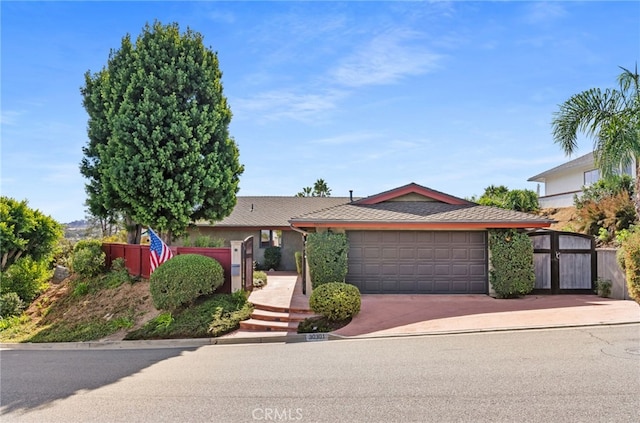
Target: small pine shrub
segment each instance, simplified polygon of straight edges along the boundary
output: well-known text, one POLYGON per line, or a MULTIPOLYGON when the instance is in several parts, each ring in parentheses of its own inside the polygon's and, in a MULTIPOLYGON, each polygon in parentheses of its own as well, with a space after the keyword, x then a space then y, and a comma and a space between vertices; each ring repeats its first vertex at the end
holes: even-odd
POLYGON ((296 268, 298 275, 301 275, 303 271, 302 266, 303 265, 302 260, 302 252, 300 251, 296 251, 294 254, 296 264, 296 268))
POLYGON ((253 286, 256 287, 262 287, 266 285, 267 283, 267 274, 263 271, 254 271, 253 274, 253 286))
POLYGON ((105 268, 105 259, 106 255, 102 249, 102 242, 98 240, 82 240, 77 242, 74 248, 72 262, 73 271, 79 275, 87 278, 96 276, 103 272, 105 268))
POLYGON ((331 321, 338 321, 350 318, 358 314, 361 306, 361 299, 359 290, 356 286, 342 282, 330 282, 321 285, 313 290, 309 300, 309 305, 313 311, 325 317, 331 321))
POLYGON ((194 254, 186 254, 176 256, 162 264, 150 276, 150 289, 155 307, 162 310, 174 310, 184 305, 190 304, 200 296, 212 293, 224 283, 224 274, 222 266, 215 260, 205 256, 194 254))
POLYGON ((30 257, 22 257, 12 264, 7 269, 2 275, 1 293, 15 292, 25 304, 30 304, 37 295, 48 287, 48 282, 52 276, 53 271, 49 267, 46 260, 36 261, 30 257))
POLYGON ((279 267, 281 259, 281 248, 277 246, 270 246, 265 249, 264 256, 264 261, 263 265, 265 270, 271 270, 271 269, 275 270, 279 267))
POLYGON ((513 298, 530 293, 535 285, 535 277, 533 261, 533 246, 528 235, 512 230, 491 230, 489 236, 489 245, 491 257, 490 282, 498 298, 513 298))
POLYGON ((71 292, 72 297, 77 298, 85 295, 89 293, 89 284, 86 282, 77 282, 73 288, 72 294, 71 292))
POLYGON ((10 317, 15 316, 20 314, 24 308, 24 303, 17 293, 13 292, 8 292, 0 295, 0 319, 5 319, 10 317))

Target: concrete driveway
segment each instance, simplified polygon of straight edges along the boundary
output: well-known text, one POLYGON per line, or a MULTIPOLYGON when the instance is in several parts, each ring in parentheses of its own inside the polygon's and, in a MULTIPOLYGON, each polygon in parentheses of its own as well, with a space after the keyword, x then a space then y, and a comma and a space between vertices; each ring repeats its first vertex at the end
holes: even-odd
POLYGON ((336 335, 354 337, 447 333, 477 331, 582 326, 607 324, 640 323, 640 307, 635 301, 606 299, 591 295, 531 295, 518 299, 495 299, 486 295, 362 295, 362 303, 361 312, 345 327, 336 331, 336 335))

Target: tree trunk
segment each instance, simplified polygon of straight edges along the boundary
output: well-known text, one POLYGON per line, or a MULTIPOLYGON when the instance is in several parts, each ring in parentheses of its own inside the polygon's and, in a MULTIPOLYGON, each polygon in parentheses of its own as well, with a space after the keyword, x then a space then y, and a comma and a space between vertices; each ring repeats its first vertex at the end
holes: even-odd
POLYGON ((142 228, 140 224, 135 223, 128 215, 125 219, 125 225, 127 232, 127 244, 140 244, 142 228))

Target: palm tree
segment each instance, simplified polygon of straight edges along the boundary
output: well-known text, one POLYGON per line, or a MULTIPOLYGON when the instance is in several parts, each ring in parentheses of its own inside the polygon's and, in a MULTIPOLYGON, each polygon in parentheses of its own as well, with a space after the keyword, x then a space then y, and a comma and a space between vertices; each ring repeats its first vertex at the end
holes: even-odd
POLYGON ((313 196, 322 197, 329 197, 331 194, 331 190, 323 179, 318 179, 314 184, 313 192, 313 196))
POLYGON ((313 188, 311 187, 304 187, 303 190, 296 195, 298 197, 308 197, 312 196, 313 192, 313 188))
POLYGON ((552 123, 554 142, 560 145, 568 156, 577 149, 577 133, 581 132, 594 140, 594 157, 596 165, 601 171, 604 178, 616 173, 620 166, 628 166, 635 160, 636 175, 635 182, 635 196, 634 201, 637 214, 640 218, 640 78, 636 64, 635 72, 621 67, 622 71, 617 80, 620 89, 605 89, 593 88, 574 95, 559 106, 559 111, 555 113, 552 123))

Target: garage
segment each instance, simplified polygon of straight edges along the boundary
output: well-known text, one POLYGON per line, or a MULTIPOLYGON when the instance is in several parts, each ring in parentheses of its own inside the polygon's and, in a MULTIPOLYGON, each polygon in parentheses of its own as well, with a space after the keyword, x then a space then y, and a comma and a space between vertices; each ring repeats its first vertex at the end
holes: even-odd
POLYGON ((486 294, 488 289, 487 272, 487 231, 363 231, 347 231, 350 246, 349 250, 347 282, 356 285, 362 293, 373 294, 486 294))

